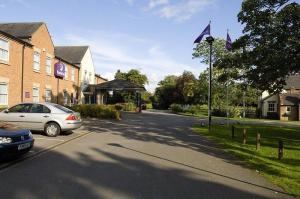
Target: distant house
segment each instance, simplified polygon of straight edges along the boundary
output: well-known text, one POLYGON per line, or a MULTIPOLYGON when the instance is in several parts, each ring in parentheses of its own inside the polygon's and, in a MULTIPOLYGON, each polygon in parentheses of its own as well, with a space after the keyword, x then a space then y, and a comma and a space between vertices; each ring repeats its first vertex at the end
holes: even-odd
POLYGON ((260 102, 259 106, 261 109, 262 113, 262 117, 272 119, 278 119, 286 121, 300 121, 300 74, 295 75, 291 76, 286 80, 286 85, 283 90, 280 94, 276 94, 270 95, 267 91, 263 92, 260 102))

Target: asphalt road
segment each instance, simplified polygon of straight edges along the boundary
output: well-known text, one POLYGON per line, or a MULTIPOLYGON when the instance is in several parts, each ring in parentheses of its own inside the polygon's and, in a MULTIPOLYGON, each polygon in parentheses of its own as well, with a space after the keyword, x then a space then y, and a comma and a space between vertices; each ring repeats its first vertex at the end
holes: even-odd
POLYGON ((245 168, 234 158, 226 154, 204 138, 194 134, 190 129, 191 125, 199 121, 193 118, 168 114, 146 112, 142 114, 124 113, 122 121, 95 120, 87 120, 82 128, 69 137, 61 135, 54 140, 46 140, 46 136, 34 135, 42 139, 37 139, 37 143, 30 157, 7 168, 0 170, 0 198, 19 199, 28 198, 32 199, 39 198, 104 198, 110 199, 117 198, 125 199, 130 198, 157 199, 222 198, 292 198, 280 189, 269 183, 265 179, 255 172, 245 168))

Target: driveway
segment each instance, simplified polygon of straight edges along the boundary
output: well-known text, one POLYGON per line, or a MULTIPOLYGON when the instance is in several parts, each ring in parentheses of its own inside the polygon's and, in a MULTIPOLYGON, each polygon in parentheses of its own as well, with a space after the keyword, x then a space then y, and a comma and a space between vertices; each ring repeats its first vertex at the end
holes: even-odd
POLYGON ((189 127, 200 121, 193 118, 164 113, 155 113, 145 112, 141 114, 129 113, 122 113, 124 119, 120 121, 99 120, 95 119, 86 120, 79 132, 89 132, 83 136, 56 147, 47 152, 26 160, 4 170, 0 170, 0 184, 6 186, 0 186, 0 198, 120 198, 124 199, 131 198, 157 199, 220 198, 292 198, 277 187, 271 184, 254 171, 245 168, 234 158, 226 154, 206 139, 193 133, 189 127))

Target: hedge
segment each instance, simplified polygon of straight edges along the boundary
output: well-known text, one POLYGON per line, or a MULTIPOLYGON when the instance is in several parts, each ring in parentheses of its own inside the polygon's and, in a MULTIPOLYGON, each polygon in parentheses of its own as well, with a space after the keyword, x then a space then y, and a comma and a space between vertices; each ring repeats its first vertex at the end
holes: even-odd
POLYGON ((83 118, 90 117, 104 119, 115 119, 120 120, 120 112, 115 105, 93 105, 95 104, 89 105, 85 104, 83 105, 76 105, 70 108, 72 109, 72 110, 80 113, 83 118))

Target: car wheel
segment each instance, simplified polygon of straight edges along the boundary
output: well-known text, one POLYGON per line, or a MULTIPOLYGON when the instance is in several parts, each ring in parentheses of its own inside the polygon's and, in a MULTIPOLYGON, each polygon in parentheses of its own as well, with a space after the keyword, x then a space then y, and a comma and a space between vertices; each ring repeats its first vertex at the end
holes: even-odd
POLYGON ((46 123, 45 129, 45 131, 44 129, 46 135, 50 137, 55 137, 59 135, 60 133, 60 127, 57 123, 51 122, 47 124, 46 123))

